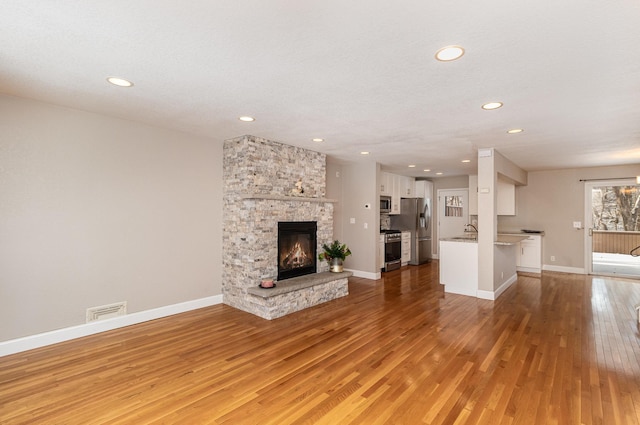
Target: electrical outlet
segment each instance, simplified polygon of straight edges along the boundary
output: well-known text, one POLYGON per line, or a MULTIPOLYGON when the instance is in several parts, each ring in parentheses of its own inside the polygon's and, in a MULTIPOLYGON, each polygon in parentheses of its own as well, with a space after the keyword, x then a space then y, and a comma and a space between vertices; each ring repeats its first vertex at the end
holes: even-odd
POLYGON ((356 219, 354 218, 350 218, 350 224, 354 224, 356 223, 356 219))
POLYGON ((550 259, 553 263, 554 262, 556 261, 556 257, 552 255, 551 257, 550 255, 550 259))
POLYGON ((573 224, 573 228, 577 229, 581 229, 582 227, 582 223, 579 221, 574 221, 573 224))

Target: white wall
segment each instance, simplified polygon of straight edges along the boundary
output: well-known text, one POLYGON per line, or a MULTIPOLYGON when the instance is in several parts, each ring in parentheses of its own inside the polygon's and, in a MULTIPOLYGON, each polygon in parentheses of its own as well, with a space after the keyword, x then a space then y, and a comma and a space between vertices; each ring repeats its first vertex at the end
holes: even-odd
POLYGON ((221 294, 222 142, 84 112, 6 96, 0 97, 0 341, 17 338, 85 323, 85 308, 127 300, 130 313, 221 294))

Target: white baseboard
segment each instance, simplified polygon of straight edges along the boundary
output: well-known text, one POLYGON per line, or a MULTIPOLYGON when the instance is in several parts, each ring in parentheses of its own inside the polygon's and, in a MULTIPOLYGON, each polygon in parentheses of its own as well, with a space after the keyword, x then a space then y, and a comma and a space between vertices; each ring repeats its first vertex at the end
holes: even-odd
POLYGON ((517 272, 508 279, 499 287, 494 291, 495 297, 494 299, 496 299, 505 291, 512 285, 517 281, 518 277, 517 272))
POLYGON ((444 285, 444 292, 446 293, 450 293, 454 294, 461 295, 476 297, 476 293, 477 291, 461 289, 462 288, 451 289, 451 285, 444 285))
POLYGON ((477 298, 489 300, 495 300, 514 283, 516 282, 518 277, 517 273, 510 277, 504 282, 494 291, 490 291, 478 290, 477 293, 477 298))
POLYGON ((476 297, 481 299, 490 300, 495 300, 495 294, 493 291, 477 290, 476 293, 476 297))
POLYGON ((539 268, 520 267, 519 267, 516 267, 517 271, 532 273, 541 274, 541 269, 539 268))
POLYGON ((381 274, 380 272, 376 273, 367 272, 351 269, 346 269, 346 268, 343 270, 347 271, 352 272, 354 277, 359 277, 373 280, 377 280, 381 278, 381 274))
POLYGON ((578 274, 586 274, 586 272, 584 268, 569 267, 561 266, 556 266, 552 265, 544 264, 542 269, 545 271, 550 271, 567 273, 578 274))
POLYGON ((168 316, 222 303, 224 299, 222 295, 208 297, 161 307, 116 317, 38 334, 6 341, 0 342, 0 357, 41 347, 94 334, 168 316))

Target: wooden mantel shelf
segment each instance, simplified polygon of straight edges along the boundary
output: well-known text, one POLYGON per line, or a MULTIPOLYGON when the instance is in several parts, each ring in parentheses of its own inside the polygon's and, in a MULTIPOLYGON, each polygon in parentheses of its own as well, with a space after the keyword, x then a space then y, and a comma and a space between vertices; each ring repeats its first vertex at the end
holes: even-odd
POLYGON ((336 203, 339 201, 335 199, 325 198, 318 198, 310 197, 292 196, 272 195, 266 194, 244 194, 240 195, 241 199, 251 200, 249 199, 266 200, 291 201, 307 202, 328 203, 336 203))

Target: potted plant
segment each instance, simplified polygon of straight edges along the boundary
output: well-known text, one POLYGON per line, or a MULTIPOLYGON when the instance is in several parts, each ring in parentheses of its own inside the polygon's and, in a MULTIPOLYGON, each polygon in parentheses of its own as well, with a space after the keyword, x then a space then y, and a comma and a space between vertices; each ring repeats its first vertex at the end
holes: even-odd
POLYGON ((318 257, 320 261, 326 260, 330 265, 330 272, 343 272, 343 262, 347 256, 351 255, 351 251, 346 245, 341 243, 337 240, 335 240, 329 245, 325 243, 322 247, 324 252, 320 253, 318 257))

